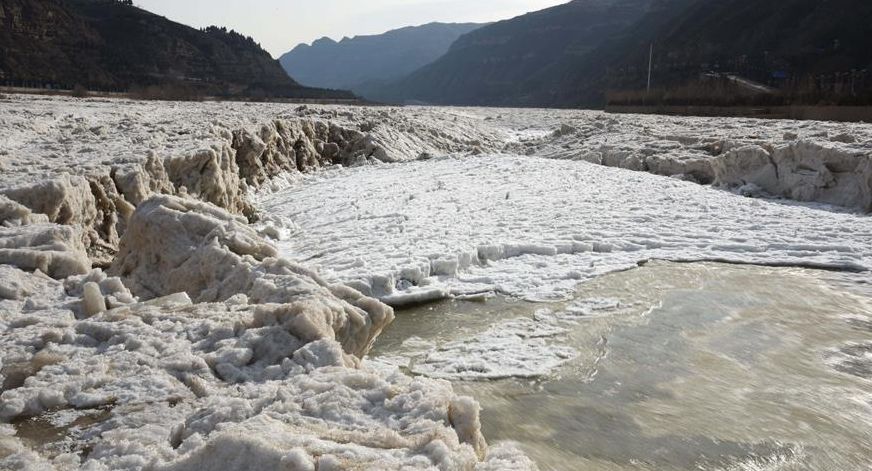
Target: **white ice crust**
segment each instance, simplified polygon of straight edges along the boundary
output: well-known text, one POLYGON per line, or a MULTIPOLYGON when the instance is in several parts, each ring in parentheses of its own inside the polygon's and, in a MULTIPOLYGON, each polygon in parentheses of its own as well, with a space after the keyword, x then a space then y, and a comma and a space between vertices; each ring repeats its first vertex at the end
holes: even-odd
POLYGON ((491 155, 474 157, 449 157, 386 167, 367 167, 339 170, 310 177, 305 184, 271 195, 260 202, 266 211, 280 213, 295 221, 301 229, 298 236, 278 244, 283 255, 319 267, 322 275, 388 301, 403 293, 438 292, 459 294, 494 291, 535 300, 563 300, 582 281, 652 259, 683 261, 706 260, 778 265, 800 265, 863 271, 872 269, 872 224, 867 216, 769 200, 751 199, 685 181, 578 162, 509 155, 491 155))
POLYGON ((416 374, 429 377, 453 380, 477 381, 510 378, 524 378, 537 379, 546 378, 562 365, 576 358, 579 354, 567 340, 570 329, 582 322, 595 318, 615 315, 624 307, 619 300, 612 299, 589 298, 575 300, 564 305, 538 309, 531 317, 523 317, 500 321, 481 333, 439 344, 414 337, 405 341, 397 353, 386 357, 379 357, 375 360, 404 368, 416 374))

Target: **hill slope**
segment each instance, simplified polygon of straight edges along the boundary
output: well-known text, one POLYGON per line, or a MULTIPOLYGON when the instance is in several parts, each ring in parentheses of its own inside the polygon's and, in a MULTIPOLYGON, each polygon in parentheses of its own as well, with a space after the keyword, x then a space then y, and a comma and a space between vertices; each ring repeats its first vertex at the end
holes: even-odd
POLYGON ((536 93, 540 88, 547 85, 549 78, 541 73, 556 62, 572 61, 593 51, 606 39, 617 32, 625 29, 644 15, 651 0, 576 0, 569 3, 489 25, 461 37, 443 57, 400 81, 382 89, 375 98, 398 100, 417 100, 445 104, 492 105, 537 105, 536 93))
MULTIPOLYGON (((662 17, 655 28, 635 28, 629 40, 612 43, 602 48, 597 58, 563 76, 563 84, 575 82, 591 74, 587 69, 608 69, 601 82, 611 88, 640 88, 645 85, 648 44, 655 43, 654 82, 655 87, 673 88, 698 79, 701 73, 735 74, 773 87, 793 101, 830 100, 835 102, 857 100, 872 90, 872 48, 868 48, 868 38, 872 36, 872 3, 865 0, 782 0, 778 2, 761 2, 753 0, 673 0, 667 3, 672 13, 662 17)), ((652 18, 647 18, 649 24, 658 23, 652 18)))
POLYGON ((135 87, 172 86, 195 90, 199 93, 224 96, 328 97, 350 97, 350 93, 306 88, 293 81, 273 58, 251 39, 222 28, 195 29, 176 23, 123 2, 108 0, 0 0, 0 81, 12 85, 70 87, 79 84, 95 90, 128 91, 135 87))
POLYGON ((740 76, 775 88, 779 100, 792 103, 872 103, 872 50, 867 44, 872 34, 872 2, 865 0, 786 0, 772 3, 753 0, 579 0, 494 24, 461 37, 441 59, 380 90, 376 98, 398 101, 413 100, 444 104, 545 106, 560 107, 603 106, 608 89, 642 89, 646 86, 649 46, 654 43, 654 87, 672 89, 692 83, 702 100, 714 93, 700 84, 701 73, 717 77, 740 76))
POLYGON ((328 38, 319 39, 310 45, 301 44, 280 58, 280 62, 287 72, 305 85, 329 88, 350 89, 356 92, 370 89, 376 84, 399 79, 441 57, 459 37, 482 26, 474 23, 457 24, 431 23, 426 25, 397 29, 378 35, 359 36, 352 38, 345 38, 338 42, 328 38))

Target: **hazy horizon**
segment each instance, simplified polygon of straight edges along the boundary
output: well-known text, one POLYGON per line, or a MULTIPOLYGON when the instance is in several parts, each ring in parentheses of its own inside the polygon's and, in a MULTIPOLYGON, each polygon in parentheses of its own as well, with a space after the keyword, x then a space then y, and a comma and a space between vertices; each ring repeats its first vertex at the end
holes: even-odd
POLYGON ((398 28, 436 22, 491 22, 514 17, 522 14, 565 3, 570 0, 373 0, 366 2, 355 0, 323 0, 317 3, 298 0, 262 0, 257 10, 248 3, 235 0, 188 0, 181 2, 174 0, 136 0, 136 5, 177 22, 198 28, 211 25, 224 26, 252 37, 276 58, 301 43, 308 43, 323 37, 339 40, 343 37, 376 34, 398 28))

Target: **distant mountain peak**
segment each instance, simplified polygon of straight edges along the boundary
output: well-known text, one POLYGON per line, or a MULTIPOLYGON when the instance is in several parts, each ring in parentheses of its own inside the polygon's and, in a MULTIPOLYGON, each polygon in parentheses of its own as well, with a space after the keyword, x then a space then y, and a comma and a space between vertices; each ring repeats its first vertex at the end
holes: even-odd
POLYGON ((483 25, 468 23, 440 23, 434 22, 423 25, 398 28, 381 34, 344 37, 339 42, 326 37, 316 40, 309 46, 299 45, 280 58, 281 65, 302 84, 319 87, 345 89, 361 92, 381 83, 398 79, 443 55, 457 38, 483 25))
POLYGON ((326 36, 325 36, 313 41, 312 45, 313 47, 329 45, 334 45, 338 43, 331 38, 326 36))

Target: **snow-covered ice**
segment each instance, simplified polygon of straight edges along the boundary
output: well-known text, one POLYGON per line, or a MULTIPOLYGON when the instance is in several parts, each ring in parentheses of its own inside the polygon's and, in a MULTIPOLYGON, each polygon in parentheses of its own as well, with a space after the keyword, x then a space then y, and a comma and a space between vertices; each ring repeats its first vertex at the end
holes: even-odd
POLYGON ((356 165, 416 158, 429 152, 473 150, 486 143, 474 136, 439 131, 450 128, 433 119, 424 136, 392 139, 391 155, 374 139, 397 129, 369 124, 390 117, 385 110, 331 111, 309 120, 307 108, 272 105, 142 103, 126 101, 48 99, 17 96, 0 103, 0 117, 6 130, 1 150, 0 213, 0 330, 0 383, 0 469, 32 469, 535 469, 535 465, 511 444, 487 444, 480 432, 479 407, 473 400, 455 395, 449 383, 403 375, 395 368, 369 368, 360 361, 382 328, 394 318, 391 308, 344 285, 327 283, 307 267, 280 259, 268 240, 294 237, 295 223, 277 215, 256 215, 249 199, 257 189, 269 192, 300 179, 292 175, 339 163, 356 165))
POLYGON ((407 289, 462 293, 493 291, 538 300, 564 299, 579 282, 611 271, 629 268, 649 259, 684 261, 710 260, 777 265, 801 265, 861 271, 872 269, 872 227, 867 216, 768 200, 752 199, 688 182, 591 164, 513 155, 492 155, 473 157, 451 157, 387 166, 334 170, 310 176, 305 183, 264 198, 259 204, 264 211, 281 214, 296 222, 301 229, 297 237, 278 244, 283 255, 319 268, 323 276, 349 284, 369 295, 388 300, 407 289))
POLYGON ((513 377, 526 378, 545 376, 557 367, 573 358, 576 352, 570 347, 560 345, 554 340, 566 332, 564 328, 552 322, 542 322, 538 319, 518 318, 497 323, 488 330, 470 338, 463 338, 438 346, 431 346, 417 355, 411 355, 401 364, 415 374, 437 378, 471 380, 496 379, 513 377))

